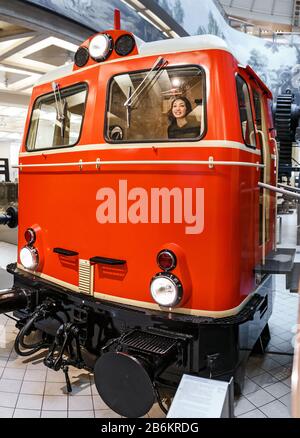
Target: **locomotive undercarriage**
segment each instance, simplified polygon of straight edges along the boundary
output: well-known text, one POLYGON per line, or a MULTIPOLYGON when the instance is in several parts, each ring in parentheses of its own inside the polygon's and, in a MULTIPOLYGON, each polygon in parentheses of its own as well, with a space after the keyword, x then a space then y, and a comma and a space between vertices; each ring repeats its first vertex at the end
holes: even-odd
POLYGON ((120 414, 129 417, 136 417, 145 415, 156 400, 164 411, 163 398, 170 399, 175 393, 181 377, 184 373, 209 378, 228 380, 234 376, 236 390, 240 391, 243 385, 245 363, 252 349, 262 352, 269 339, 268 322, 272 309, 272 276, 266 276, 249 301, 237 315, 221 318, 200 317, 149 310, 102 301, 83 294, 73 293, 68 290, 16 268, 16 263, 7 267, 8 272, 14 274, 14 286, 10 293, 10 304, 6 303, 0 312, 13 310, 18 319, 17 326, 20 330, 15 342, 16 351, 22 355, 30 355, 42 349, 46 349, 44 364, 57 371, 61 369, 65 373, 67 388, 71 392, 71 386, 68 377, 68 366, 73 366, 94 372, 96 386, 103 400, 114 410, 120 414), (41 337, 33 342, 28 340, 34 331, 41 337))

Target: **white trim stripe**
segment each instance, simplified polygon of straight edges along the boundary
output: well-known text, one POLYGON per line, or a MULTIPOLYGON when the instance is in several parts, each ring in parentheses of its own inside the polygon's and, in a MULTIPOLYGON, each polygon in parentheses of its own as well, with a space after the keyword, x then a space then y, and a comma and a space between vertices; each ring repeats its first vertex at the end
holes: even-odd
POLYGON ((257 163, 250 162, 224 161, 214 161, 213 157, 209 157, 209 161, 189 160, 123 160, 103 161, 99 160, 91 162, 85 162, 81 160, 77 162, 48 163, 34 164, 23 164, 12 166, 14 168, 18 168, 22 171, 22 168, 33 168, 40 167, 38 168, 51 167, 62 167, 79 166, 80 170, 82 170, 83 166, 90 165, 95 165, 96 169, 100 169, 104 165, 207 165, 212 168, 217 165, 238 166, 264 168, 265 165, 257 163))
POLYGON ((243 151, 260 156, 262 152, 258 149, 253 149, 240 142, 224 140, 199 140, 201 141, 186 143, 187 142, 165 143, 139 143, 117 144, 100 143, 84 145, 78 145, 73 147, 69 147, 51 150, 44 150, 33 152, 21 152, 18 157, 42 156, 56 154, 97 150, 109 150, 116 151, 130 149, 149 149, 194 148, 222 148, 242 150, 243 151))
MULTIPOLYGON (((94 291, 94 298, 100 299, 105 301, 134 306, 136 307, 145 308, 158 311, 170 313, 182 314, 198 316, 206 316, 210 317, 219 318, 235 315, 240 312, 252 296, 254 292, 248 295, 240 304, 240 305, 234 308, 222 311, 195 310, 195 309, 180 308, 169 310, 170 309, 165 310, 156 304, 142 301, 133 300, 125 298, 101 293, 94 291)), ((76 286, 43 273, 31 271, 25 268, 18 263, 17 268, 21 270, 29 273, 58 285, 65 287, 74 292, 80 292, 78 286, 76 286)))

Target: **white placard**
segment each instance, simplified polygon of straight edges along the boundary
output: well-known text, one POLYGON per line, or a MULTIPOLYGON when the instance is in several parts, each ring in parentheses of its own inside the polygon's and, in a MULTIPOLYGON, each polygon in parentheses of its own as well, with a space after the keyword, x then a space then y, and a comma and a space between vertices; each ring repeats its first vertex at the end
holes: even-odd
POLYGON ((182 378, 168 413, 167 418, 221 418, 225 404, 229 402, 230 383, 226 382, 203 378, 184 374, 182 378))

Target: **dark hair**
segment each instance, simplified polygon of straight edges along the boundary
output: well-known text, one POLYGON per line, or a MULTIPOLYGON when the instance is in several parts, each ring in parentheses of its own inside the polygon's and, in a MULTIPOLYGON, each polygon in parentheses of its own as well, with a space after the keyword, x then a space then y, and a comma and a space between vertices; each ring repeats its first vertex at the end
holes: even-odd
POLYGON ((176 122, 176 118, 174 116, 172 112, 173 106, 176 101, 181 100, 185 103, 186 109, 186 114, 184 115, 188 115, 192 110, 192 106, 190 102, 187 97, 181 96, 183 97, 177 97, 172 101, 170 110, 168 112, 168 118, 170 122, 170 124, 174 124, 176 122))

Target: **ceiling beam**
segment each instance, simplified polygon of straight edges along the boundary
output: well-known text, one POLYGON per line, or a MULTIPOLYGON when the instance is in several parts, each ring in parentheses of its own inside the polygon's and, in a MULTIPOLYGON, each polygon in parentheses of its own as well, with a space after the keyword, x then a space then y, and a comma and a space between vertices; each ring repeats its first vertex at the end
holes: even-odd
POLYGON ((66 18, 44 8, 19 0, 0 0, 0 15, 2 20, 22 26, 24 26, 32 30, 46 32, 51 35, 55 34, 59 38, 64 39, 75 44, 80 44, 91 35, 96 32, 94 29, 81 25, 70 19, 66 18))
POLYGON ((38 33, 34 33, 35 36, 13 48, 4 53, 0 56, 0 62, 1 62, 6 59, 23 50, 43 40, 49 36, 44 34, 38 33))
POLYGON ((22 31, 22 32, 9 35, 5 36, 0 36, 0 43, 3 42, 12 41, 16 39, 24 38, 28 37, 33 36, 37 33, 36 32, 31 30, 28 30, 27 32, 22 31))

